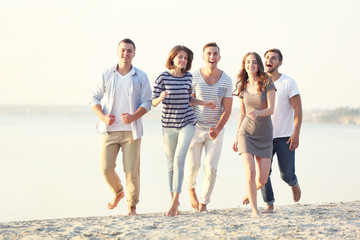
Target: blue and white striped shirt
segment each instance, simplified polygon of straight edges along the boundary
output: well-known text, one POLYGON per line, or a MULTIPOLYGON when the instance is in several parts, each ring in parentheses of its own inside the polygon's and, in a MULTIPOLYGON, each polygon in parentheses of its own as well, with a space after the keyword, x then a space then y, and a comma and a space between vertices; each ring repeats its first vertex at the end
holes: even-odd
POLYGON ((201 74, 201 69, 194 71, 193 74, 192 91, 197 99, 205 101, 211 101, 216 103, 216 108, 213 110, 209 108, 203 106, 193 105, 195 115, 198 122, 197 123, 198 126, 204 129, 208 129, 210 127, 215 127, 219 121, 223 112, 223 98, 232 98, 233 86, 231 78, 227 74, 223 72, 220 78, 217 82, 212 85, 207 84, 203 78, 201 74))
POLYGON ((179 128, 183 127, 188 124, 196 125, 196 119, 193 110, 190 105, 191 96, 192 78, 191 73, 187 72, 185 76, 181 77, 176 77, 165 71, 159 75, 155 82, 153 90, 153 99, 158 98, 162 91, 166 91, 168 95, 162 102, 163 106, 162 117, 162 126, 166 128, 179 128))

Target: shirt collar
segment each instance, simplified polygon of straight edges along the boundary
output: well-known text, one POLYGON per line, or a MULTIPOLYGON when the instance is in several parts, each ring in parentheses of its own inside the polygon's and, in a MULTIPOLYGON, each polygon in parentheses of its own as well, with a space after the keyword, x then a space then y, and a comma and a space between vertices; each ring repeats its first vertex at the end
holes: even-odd
MULTIPOLYGON (((136 70, 134 66, 132 64, 131 67, 131 71, 130 69, 131 75, 135 75, 136 74, 136 70)), ((113 69, 113 72, 117 72, 117 68, 118 64, 116 64, 113 69)))

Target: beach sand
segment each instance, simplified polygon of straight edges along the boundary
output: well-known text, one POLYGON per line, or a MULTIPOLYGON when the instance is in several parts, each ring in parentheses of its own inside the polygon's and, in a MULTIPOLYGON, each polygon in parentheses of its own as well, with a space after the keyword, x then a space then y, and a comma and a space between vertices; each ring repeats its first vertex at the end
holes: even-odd
POLYGON ((298 204, 276 207, 274 213, 263 215, 259 218, 250 218, 251 211, 249 207, 242 207, 230 209, 217 209, 202 213, 187 211, 176 217, 164 217, 165 213, 141 214, 136 217, 117 216, 74 218, 9 222, 0 223, 0 239, 123 239, 243 239, 360 239, 360 201, 349 202, 310 204, 298 204))

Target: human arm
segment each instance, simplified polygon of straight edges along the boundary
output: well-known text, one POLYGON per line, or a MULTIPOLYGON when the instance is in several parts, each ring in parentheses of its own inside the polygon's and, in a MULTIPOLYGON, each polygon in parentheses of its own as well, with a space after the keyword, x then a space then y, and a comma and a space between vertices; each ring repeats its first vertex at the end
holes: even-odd
POLYGON ((152 100, 152 106, 156 107, 161 102, 168 96, 168 92, 164 91, 162 91, 159 97, 152 100))
POLYGON ((232 107, 233 98, 231 97, 224 97, 223 100, 223 111, 221 115, 220 119, 215 128, 209 128, 209 135, 212 140, 214 140, 227 122, 229 118, 231 113, 232 107))
POLYGON ((134 121, 140 118, 147 113, 147 110, 145 108, 141 107, 140 106, 134 114, 124 113, 123 113, 120 115, 122 120, 125 124, 129 124, 134 121))
POLYGON ((209 102, 200 100, 195 98, 191 98, 190 100, 190 104, 196 105, 200 105, 211 108, 211 109, 215 109, 216 105, 214 102, 209 102))
POLYGON ((269 116, 273 114, 274 113, 275 103, 275 95, 276 93, 274 88, 273 90, 267 91, 267 108, 266 108, 262 110, 256 110, 252 111, 247 114, 250 118, 255 119, 260 116, 260 117, 269 116))
POLYGON ((110 76, 108 72, 104 72, 98 79, 95 84, 91 90, 91 99, 90 103, 91 107, 95 106, 96 105, 101 105, 101 100, 103 99, 105 92, 105 82, 104 84, 105 79, 112 77, 110 72, 110 76))
POLYGON ((289 144, 290 142, 290 146, 289 149, 292 151, 296 149, 299 145, 299 140, 300 130, 302 122, 302 106, 300 94, 298 94, 290 98, 290 102, 294 110, 294 131, 292 135, 290 137, 287 143, 289 144))
MULTIPOLYGON (((192 92, 190 96, 193 98, 196 98, 195 92, 192 92)), ((194 104, 191 103, 191 100, 190 102, 190 103, 191 108, 194 104)))
POLYGON ((106 90, 105 85, 104 83, 106 79, 110 79, 112 75, 111 76, 111 72, 108 71, 110 70, 106 70, 98 80, 93 88, 92 87, 91 94, 91 100, 90 104, 93 110, 97 117, 107 125, 112 125, 114 122, 116 117, 112 114, 104 114, 101 104, 102 99, 103 100, 106 90))
POLYGON ((114 123, 116 116, 112 114, 104 114, 101 108, 101 105, 93 105, 92 108, 94 112, 98 117, 101 121, 102 121, 107 125, 112 125, 114 123))
POLYGON ((152 92, 148 78, 146 74, 142 72, 139 72, 139 78, 141 86, 140 87, 140 93, 139 95, 135 94, 135 96, 137 96, 141 98, 136 100, 140 100, 139 104, 136 110, 133 114, 127 113, 123 113, 120 115, 122 120, 125 124, 129 124, 137 120, 147 113, 151 108, 151 100, 152 92))
MULTIPOLYGON (((142 72, 141 71, 140 83, 141 81, 140 92, 140 105, 137 110, 139 110, 140 107, 145 109, 146 111, 143 115, 148 111, 152 110, 151 109, 152 101, 152 92, 149 80, 146 74, 142 72)), ((143 116, 141 114, 141 116, 139 118, 143 116)), ((134 119, 137 120, 138 118, 134 119)))
POLYGON ((161 73, 157 78, 154 83, 153 87, 152 98, 152 106, 155 107, 159 105, 169 94, 166 90, 165 82, 163 80, 163 74, 161 73))
POLYGON ((241 125, 246 115, 245 104, 244 106, 243 98, 240 98, 240 114, 239 118, 238 125, 236 133, 235 140, 233 144, 233 149, 236 153, 238 150, 238 137, 241 125))

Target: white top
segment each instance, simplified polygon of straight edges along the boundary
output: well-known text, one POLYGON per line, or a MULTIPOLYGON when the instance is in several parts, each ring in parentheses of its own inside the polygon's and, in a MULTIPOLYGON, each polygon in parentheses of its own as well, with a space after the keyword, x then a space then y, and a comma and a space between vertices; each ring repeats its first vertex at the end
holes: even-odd
POLYGON ((295 80, 284 74, 282 74, 280 78, 276 81, 274 81, 275 86, 277 90, 276 94, 275 107, 274 114, 272 115, 273 131, 273 138, 289 137, 293 134, 294 128, 294 110, 290 102, 290 98, 294 97, 296 95, 300 94, 297 86, 295 80))
POLYGON ((127 73, 124 77, 118 71, 115 75, 115 78, 117 78, 116 89, 117 94, 114 97, 114 102, 113 107, 110 113, 115 115, 115 120, 113 124, 109 126, 106 126, 108 132, 109 131, 131 131, 131 126, 132 125, 123 123, 123 122, 120 115, 123 113, 130 113, 129 94, 130 87, 131 81, 131 72, 127 73))
POLYGON ((219 121, 221 116, 223 112, 223 107, 222 102, 224 97, 232 98, 233 86, 232 79, 223 71, 219 80, 215 83, 211 85, 207 84, 203 78, 200 69, 193 72, 192 88, 196 98, 200 100, 207 101, 211 101, 216 103, 216 106, 214 110, 203 106, 195 105, 193 107, 196 118, 198 122, 197 123, 198 126, 204 129, 208 129, 210 127, 215 127, 219 121))

